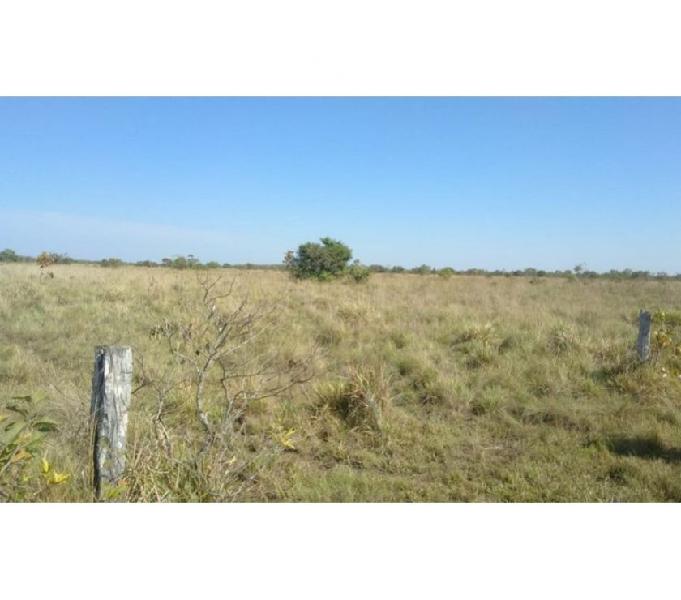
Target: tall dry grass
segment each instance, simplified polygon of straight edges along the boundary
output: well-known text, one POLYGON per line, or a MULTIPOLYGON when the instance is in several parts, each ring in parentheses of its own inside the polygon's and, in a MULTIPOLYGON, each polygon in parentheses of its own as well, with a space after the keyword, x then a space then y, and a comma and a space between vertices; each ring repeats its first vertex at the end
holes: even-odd
MULTIPOLYGON (((235 297, 274 308, 272 328, 240 357, 246 361, 276 365, 283 377, 291 366, 307 361, 313 378, 269 398, 254 398, 243 410, 228 442, 204 450, 187 380, 169 393, 162 421, 173 451, 165 451, 154 419, 159 409, 157 389, 145 384, 135 393, 130 421, 129 469, 124 482, 110 493, 110 499, 137 501, 673 501, 681 500, 681 382, 673 348, 660 351, 649 365, 638 366, 633 356, 638 308, 681 311, 680 281, 629 281, 423 276, 407 274, 375 274, 366 284, 295 282, 278 272, 221 270, 225 285, 236 275, 235 297)), ((1 265, 0 270, 0 398, 30 396, 36 409, 59 426, 44 436, 38 453, 22 461, 21 479, 1 479, 7 500, 86 501, 92 499, 87 428, 94 346, 104 344, 132 345, 139 386, 143 373, 162 373, 169 356, 152 332, 160 323, 186 320, 202 288, 194 272, 163 269, 56 266, 54 279, 41 279, 35 265, 1 265), (42 457, 68 480, 52 484, 41 470, 42 457)), ((221 405, 216 388, 207 392, 217 415, 221 405)))

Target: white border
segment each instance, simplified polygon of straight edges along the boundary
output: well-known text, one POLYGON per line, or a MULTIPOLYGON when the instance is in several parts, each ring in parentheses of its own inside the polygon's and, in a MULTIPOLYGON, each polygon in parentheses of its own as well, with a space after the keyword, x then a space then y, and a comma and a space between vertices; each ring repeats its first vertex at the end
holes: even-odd
POLYGON ((90 0, 35 0, 3 2, 0 6, 0 95, 672 95, 681 93, 679 3, 671 0, 466 0, 241 0, 124 0, 97 2, 90 0))
POLYGON ((2 505, 3 542, 0 546, 3 597, 95 598, 102 600, 129 598, 203 598, 212 597, 279 598, 506 598, 605 598, 632 599, 668 597, 678 589, 677 542, 681 533, 679 505, 435 505, 380 504, 374 505, 40 505, 2 505), (5 537, 8 526, 13 536, 5 537))

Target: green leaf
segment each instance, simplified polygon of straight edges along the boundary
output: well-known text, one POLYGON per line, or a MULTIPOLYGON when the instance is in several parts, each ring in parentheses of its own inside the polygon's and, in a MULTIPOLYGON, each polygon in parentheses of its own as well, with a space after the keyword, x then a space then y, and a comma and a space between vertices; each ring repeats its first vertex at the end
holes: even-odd
POLYGON ((6 409, 17 413, 23 415, 21 416, 27 417, 28 415, 28 411, 22 408, 12 404, 7 404, 6 409))
POLYGON ((44 432, 57 431, 58 428, 56 422, 45 420, 34 423, 33 428, 40 432, 44 432))
POLYGON ((23 431, 27 428, 27 424, 14 423, 10 424, 15 428, 12 432, 12 428, 8 426, 5 430, 4 435, 0 438, 0 442, 4 445, 8 446, 14 443, 19 437, 23 431))

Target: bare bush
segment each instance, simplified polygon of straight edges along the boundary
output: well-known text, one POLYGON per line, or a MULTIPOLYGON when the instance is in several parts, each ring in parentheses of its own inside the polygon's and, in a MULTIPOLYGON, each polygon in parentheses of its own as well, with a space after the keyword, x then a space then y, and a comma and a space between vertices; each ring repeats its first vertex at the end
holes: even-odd
POLYGON ((225 288, 220 287, 221 277, 198 276, 200 294, 196 297, 185 296, 182 301, 182 318, 175 320, 165 320, 150 330, 150 337, 163 345, 163 358, 154 367, 141 363, 141 387, 151 388, 155 401, 153 423, 157 444, 166 456, 181 472, 183 481, 191 480, 212 499, 234 499, 234 478, 241 480, 241 487, 251 479, 243 473, 264 460, 263 451, 270 455, 274 450, 266 444, 248 445, 244 434, 247 412, 256 402, 281 395, 294 386, 302 384, 311 378, 311 354, 295 357, 286 354, 271 341, 278 326, 279 307, 269 302, 252 300, 236 293, 236 278, 225 288), (179 434, 172 434, 173 424, 178 427, 179 434))

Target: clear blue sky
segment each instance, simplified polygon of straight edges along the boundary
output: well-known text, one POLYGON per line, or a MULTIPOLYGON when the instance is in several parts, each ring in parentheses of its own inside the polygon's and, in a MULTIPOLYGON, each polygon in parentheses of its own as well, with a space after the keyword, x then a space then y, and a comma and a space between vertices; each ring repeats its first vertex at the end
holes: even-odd
POLYGON ((328 235, 345 241, 364 263, 512 269, 530 267, 564 270, 582 262, 592 269, 629 268, 675 273, 681 271, 681 99, 439 98, 228 98, 224 99, 122 98, 0 98, 0 245, 27 255, 49 250, 92 259, 113 256, 134 260, 192 253, 204 261, 275 263, 299 243, 328 235))

